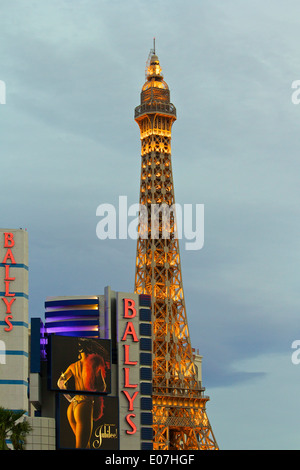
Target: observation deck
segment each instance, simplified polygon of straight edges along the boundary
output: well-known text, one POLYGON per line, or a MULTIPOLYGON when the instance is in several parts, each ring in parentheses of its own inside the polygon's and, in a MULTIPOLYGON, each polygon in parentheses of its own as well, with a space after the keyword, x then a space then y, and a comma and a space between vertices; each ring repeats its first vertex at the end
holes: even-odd
POLYGON ((147 102, 140 105, 135 108, 135 113, 134 117, 135 119, 145 114, 154 114, 158 113, 160 114, 174 116, 176 119, 176 110, 175 106, 171 103, 151 102, 147 102))

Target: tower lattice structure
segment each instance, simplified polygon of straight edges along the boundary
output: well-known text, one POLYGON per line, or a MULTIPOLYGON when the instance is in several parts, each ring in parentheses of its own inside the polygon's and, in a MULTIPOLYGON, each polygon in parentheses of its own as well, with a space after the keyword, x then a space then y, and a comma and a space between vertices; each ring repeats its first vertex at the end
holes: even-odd
POLYGON ((191 345, 188 327, 182 279, 179 245, 177 234, 174 189, 171 159, 171 130, 176 117, 176 108, 170 101, 170 92, 167 84, 163 78, 161 67, 155 51, 151 49, 146 69, 146 81, 142 89, 140 105, 135 108, 135 121, 139 124, 141 144, 140 222, 136 261, 135 293, 152 295, 153 353, 153 441, 155 450, 182 450, 186 449, 205 450, 218 448, 206 411, 206 404, 209 399, 204 393, 198 374, 197 360, 191 345))

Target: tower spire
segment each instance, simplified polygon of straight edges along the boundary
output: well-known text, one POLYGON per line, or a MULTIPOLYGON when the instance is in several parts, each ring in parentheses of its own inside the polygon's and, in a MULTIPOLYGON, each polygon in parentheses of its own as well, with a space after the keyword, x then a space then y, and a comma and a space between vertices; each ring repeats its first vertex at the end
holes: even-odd
POLYGON ((163 77, 158 57, 153 52, 147 68, 146 81, 142 88, 140 105, 135 108, 135 120, 139 126, 141 142, 141 169, 140 202, 141 207, 139 233, 137 244, 135 284, 135 292, 139 294, 147 294, 152 296, 153 360, 153 413, 154 449, 160 450, 185 449, 216 449, 217 445, 206 412, 206 403, 209 399, 204 393, 201 382, 201 374, 198 362, 191 345, 187 321, 182 279, 179 244, 176 234, 174 205, 175 201, 171 159, 171 130, 176 117, 176 107, 171 103, 169 88, 163 77), (162 212, 157 223, 153 224, 154 209, 162 212), (167 225, 163 225, 163 210, 169 215, 167 225))

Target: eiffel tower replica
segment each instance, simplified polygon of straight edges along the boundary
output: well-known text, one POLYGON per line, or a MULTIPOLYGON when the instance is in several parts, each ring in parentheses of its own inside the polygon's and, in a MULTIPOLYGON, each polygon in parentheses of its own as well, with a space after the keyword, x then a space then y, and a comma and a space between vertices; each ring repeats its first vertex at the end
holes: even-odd
POLYGON ((153 361, 153 450, 217 450, 218 448, 206 411, 206 404, 209 399, 205 394, 198 376, 197 358, 191 345, 187 321, 182 279, 179 246, 176 223, 176 214, 173 210, 175 202, 171 160, 171 129, 176 117, 176 108, 170 101, 170 92, 167 84, 164 80, 159 60, 155 52, 155 48, 151 49, 146 67, 146 80, 141 92, 141 104, 135 108, 135 120, 139 126, 141 142, 141 168, 139 236, 137 244, 135 283, 135 292, 139 294, 149 294, 152 298, 153 361), (162 210, 154 216, 153 208, 168 209, 165 218, 162 210))

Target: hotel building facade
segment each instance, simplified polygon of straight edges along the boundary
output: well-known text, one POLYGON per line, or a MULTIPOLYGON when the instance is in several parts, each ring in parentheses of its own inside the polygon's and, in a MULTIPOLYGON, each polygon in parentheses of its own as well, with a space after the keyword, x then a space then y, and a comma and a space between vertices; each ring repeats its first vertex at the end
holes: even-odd
POLYGON ((103 293, 92 296, 80 296, 47 298, 45 302, 45 318, 28 318, 28 233, 23 230, 0 229, 1 252, 0 279, 1 312, 0 327, 0 406, 12 410, 24 410, 26 418, 33 428, 27 438, 26 450, 47 450, 85 448, 97 450, 152 450, 152 343, 151 298, 147 295, 113 291, 110 287, 106 287, 103 293))

